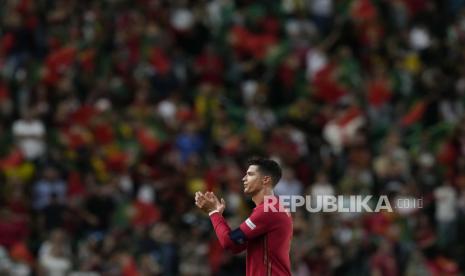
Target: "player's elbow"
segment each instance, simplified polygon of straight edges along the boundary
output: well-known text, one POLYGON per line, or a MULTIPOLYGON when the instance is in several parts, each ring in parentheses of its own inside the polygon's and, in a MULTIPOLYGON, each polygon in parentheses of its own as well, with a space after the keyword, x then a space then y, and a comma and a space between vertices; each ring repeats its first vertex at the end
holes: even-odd
POLYGON ((217 233, 218 238, 219 242, 223 249, 231 252, 235 254, 240 253, 244 248, 246 242, 246 238, 243 232, 238 228, 238 229, 231 231, 227 232, 217 233))
POLYGON ((246 241, 246 237, 245 235, 240 228, 236 228, 238 229, 232 231, 228 233, 228 237, 226 237, 225 244, 225 249, 229 250, 233 253, 240 253, 244 249, 246 241))
POLYGON ((225 243, 221 243, 223 249, 234 254, 238 254, 242 252, 245 249, 241 246, 236 244, 232 241, 231 240, 227 240, 223 242, 225 243))
POLYGON ((223 249, 226 250, 230 251, 233 250, 234 246, 234 243, 226 237, 224 240, 220 240, 220 243, 223 249))

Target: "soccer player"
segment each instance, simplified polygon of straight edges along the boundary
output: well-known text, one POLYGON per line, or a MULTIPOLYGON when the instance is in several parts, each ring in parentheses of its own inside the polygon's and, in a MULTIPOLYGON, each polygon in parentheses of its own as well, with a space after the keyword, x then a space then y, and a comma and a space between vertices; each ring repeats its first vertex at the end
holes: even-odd
POLYGON ((281 177, 281 169, 275 161, 268 159, 255 159, 250 161, 247 171, 243 179, 244 193, 251 197, 256 206, 250 216, 236 229, 232 231, 222 215, 225 208, 225 203, 223 199, 219 200, 213 192, 196 192, 195 197, 196 204, 200 209, 209 214, 210 218, 219 241, 223 248, 231 250, 235 254, 247 249, 246 268, 246 276, 291 275, 289 254, 292 235, 292 220, 289 213, 284 211, 278 200, 273 193, 273 188, 281 177))

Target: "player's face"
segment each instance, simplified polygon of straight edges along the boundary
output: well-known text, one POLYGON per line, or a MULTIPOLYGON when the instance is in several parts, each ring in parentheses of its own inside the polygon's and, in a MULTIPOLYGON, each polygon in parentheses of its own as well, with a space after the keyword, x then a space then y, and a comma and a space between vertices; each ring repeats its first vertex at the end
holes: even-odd
POLYGON ((243 181, 244 189, 244 193, 247 195, 253 195, 260 191, 263 187, 263 177, 259 171, 257 165, 253 165, 249 166, 245 175, 242 180, 243 181))

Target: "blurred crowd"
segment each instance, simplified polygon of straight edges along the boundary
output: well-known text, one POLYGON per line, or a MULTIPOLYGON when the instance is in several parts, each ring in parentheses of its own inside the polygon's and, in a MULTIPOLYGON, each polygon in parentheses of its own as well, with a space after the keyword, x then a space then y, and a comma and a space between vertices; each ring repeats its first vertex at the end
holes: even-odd
POLYGON ((397 198, 422 199, 422 207, 375 213, 310 213, 301 208, 294 215, 294 238, 291 253, 293 275, 459 275, 465 268, 465 171, 465 1, 461 0, 164 0, 3 0, 0 7, 0 275, 243 275, 246 259, 221 250, 208 219, 194 207, 193 192, 211 189, 226 200, 226 217, 234 228, 250 213, 253 203, 243 196, 241 181, 248 157, 259 155, 272 157, 282 165, 284 173, 275 193, 284 195, 387 195, 394 205, 397 198))

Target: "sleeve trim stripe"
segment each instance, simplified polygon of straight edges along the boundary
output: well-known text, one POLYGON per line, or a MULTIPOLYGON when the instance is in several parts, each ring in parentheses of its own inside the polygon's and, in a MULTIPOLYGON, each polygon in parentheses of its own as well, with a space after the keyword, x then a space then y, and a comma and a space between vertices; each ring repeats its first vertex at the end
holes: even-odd
POLYGON ((253 230, 257 227, 256 226, 250 219, 251 218, 247 218, 245 222, 248 227, 252 230, 253 230))

